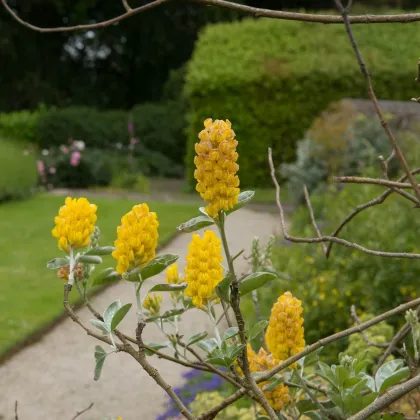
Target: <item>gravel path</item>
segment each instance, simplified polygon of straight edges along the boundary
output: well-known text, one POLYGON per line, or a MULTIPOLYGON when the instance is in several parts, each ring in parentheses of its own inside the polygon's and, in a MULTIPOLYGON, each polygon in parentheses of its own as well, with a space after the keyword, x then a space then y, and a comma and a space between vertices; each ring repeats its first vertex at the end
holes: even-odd
MULTIPOLYGON (((94 360, 93 356, 94 346, 99 343, 93 338, 88 336, 70 319, 66 319, 37 343, 24 350, 0 367, 0 420, 14 420, 14 409, 15 399, 19 402, 19 420, 70 420, 79 411, 94 403, 93 409, 77 418, 81 420, 103 420, 122 416, 124 420, 154 420, 157 415, 163 412, 166 395, 128 354, 111 354, 106 360, 101 378, 97 383, 93 379, 94 360)), ((255 212, 247 209, 242 209, 227 220, 227 230, 232 254, 246 248, 248 253, 253 236, 258 236, 264 242, 272 233, 279 233, 278 219, 275 215, 255 212)), ((109 288, 93 299, 93 305, 101 311, 114 300, 119 298, 124 303, 133 302, 133 290, 130 284, 125 282, 109 288)), ((181 386, 183 381, 181 375, 185 368, 155 357, 148 359, 160 371, 165 380, 173 386, 181 386)), ((183 316, 181 331, 186 337, 209 328, 205 315, 201 311, 191 310, 183 316)), ((190 234, 183 234, 174 239, 162 252, 180 254, 179 265, 183 270, 190 234)), ((164 337, 155 325, 147 325, 144 335, 146 343, 164 341, 164 337)), ((135 313, 132 309, 121 325, 121 329, 134 335, 135 323, 135 313)), ((238 272, 245 272, 248 264, 241 256, 236 263, 238 272)), ((86 321, 92 317, 86 309, 81 309, 77 314, 86 321)), ((162 275, 148 284, 163 282, 162 275)))

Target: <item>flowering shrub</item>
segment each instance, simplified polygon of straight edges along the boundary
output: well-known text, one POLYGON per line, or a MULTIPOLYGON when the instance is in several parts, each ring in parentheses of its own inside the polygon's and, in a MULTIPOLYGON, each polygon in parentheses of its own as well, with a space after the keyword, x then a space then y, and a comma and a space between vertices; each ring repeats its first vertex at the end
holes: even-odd
MULTIPOLYGON (((240 277, 234 269, 237 256, 232 256, 226 234, 226 225, 235 212, 252 199, 253 191, 238 192, 239 179, 234 174, 237 169, 236 139, 229 122, 207 119, 197 147, 197 189, 210 206, 200 209, 202 215, 180 225, 178 230, 190 233, 213 225, 219 233, 205 229, 202 237, 193 233, 186 259, 185 275, 178 272, 177 255, 168 254, 155 256, 158 240, 158 217, 145 203, 136 205, 122 217, 113 246, 100 246, 100 232, 96 224, 96 206, 84 198, 76 199, 67 198, 55 219, 56 227, 51 231, 65 257, 55 258, 46 265, 66 281, 64 289, 64 305, 70 317, 92 336, 107 345, 106 349, 99 345, 95 347, 94 379, 99 380, 106 358, 117 352, 125 352, 132 356, 169 396, 181 415, 190 420, 208 420, 216 418, 246 418, 251 415, 251 410, 235 410, 232 404, 244 397, 253 401, 253 413, 258 418, 280 419, 301 417, 347 419, 359 413, 373 411, 373 420, 384 419, 375 407, 384 400, 383 393, 403 380, 394 390, 417 383, 417 378, 409 380, 410 372, 419 360, 420 323, 416 311, 407 312, 407 322, 412 332, 413 354, 401 359, 381 361, 370 375, 363 356, 340 355, 338 365, 330 365, 319 361, 319 354, 325 345, 379 323, 383 318, 379 316, 348 330, 307 345, 308 337, 313 337, 314 331, 304 334, 304 309, 308 315, 316 300, 299 300, 289 291, 281 291, 271 308, 270 319, 246 324, 240 304, 243 297, 269 284, 279 284, 280 280, 269 259, 272 241, 261 251, 256 240, 253 247, 252 272, 240 277), (233 393, 220 399, 215 393, 197 397, 197 392, 183 393, 166 383, 165 375, 154 368, 152 355, 218 376, 211 377, 229 384, 233 393), (117 328, 131 308, 132 304, 114 300, 101 315, 89 301, 87 291, 89 287, 120 281, 133 282, 137 316, 137 326, 134 338, 117 328), (185 338, 182 329, 184 312, 202 310, 211 322, 213 332, 203 331, 185 338), (74 286, 95 318, 90 320, 93 330, 74 313, 67 300, 74 286), (149 323, 155 323, 167 340, 162 342, 144 343, 142 333, 149 323), (165 283, 156 284, 143 294, 146 280, 166 270, 165 283), (111 254, 116 261, 116 266, 98 270, 103 255, 111 254), (165 294, 170 296, 172 308, 163 313, 162 307, 165 294), (263 346, 256 351, 251 344, 259 335, 263 346), (233 169, 227 175, 218 166, 233 169)), ((419 299, 390 312, 401 313, 420 304, 419 299)), ((289 287, 297 289, 296 296, 307 297, 307 291, 293 281, 289 287)), ((259 305, 258 293, 253 295, 254 304, 259 305)))

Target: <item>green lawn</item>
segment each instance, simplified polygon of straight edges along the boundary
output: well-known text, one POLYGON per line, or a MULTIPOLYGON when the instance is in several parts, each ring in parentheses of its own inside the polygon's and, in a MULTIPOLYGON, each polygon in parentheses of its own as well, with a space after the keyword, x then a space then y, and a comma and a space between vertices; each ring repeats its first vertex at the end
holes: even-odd
MULTIPOLYGON (((1 204, 0 211, 0 355, 11 346, 61 314, 63 310, 62 303, 63 281, 57 278, 55 272, 46 269, 46 262, 55 257, 62 256, 55 239, 50 235, 54 224, 53 220, 60 206, 64 204, 64 197, 40 195, 28 200, 1 204)), ((98 205, 98 224, 102 233, 101 245, 112 245, 115 238, 116 228, 123 214, 130 210, 136 202, 129 200, 97 198, 90 200, 98 205)), ((194 216, 198 213, 196 205, 152 202, 148 202, 150 209, 157 212, 160 224, 159 232, 161 245, 175 233, 176 226, 194 216)))

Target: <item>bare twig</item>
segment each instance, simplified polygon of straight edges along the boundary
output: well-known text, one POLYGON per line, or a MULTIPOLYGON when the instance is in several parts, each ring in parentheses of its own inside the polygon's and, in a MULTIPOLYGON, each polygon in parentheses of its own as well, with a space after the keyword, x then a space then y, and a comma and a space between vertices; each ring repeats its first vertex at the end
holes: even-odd
POLYGON ((76 415, 70 420, 74 420, 81 415, 89 410, 93 407, 94 403, 92 402, 88 407, 81 411, 76 413, 76 415))
POLYGON ((359 412, 355 415, 350 417, 348 420, 364 420, 369 418, 376 413, 380 412, 405 395, 420 386, 420 374, 404 383, 391 389, 382 396, 380 397, 367 407, 359 412))
MULTIPOLYGON (((385 343, 381 344, 372 342, 367 336, 365 332, 366 331, 360 331, 365 342, 370 346, 372 346, 378 348, 384 349, 388 348, 388 347, 390 343, 385 343)), ((356 308, 353 304, 351 307, 351 315, 354 320, 356 323, 356 325, 360 325, 362 322, 358 316, 356 312, 356 308)))
POLYGON ((409 168, 403 153, 400 148, 397 141, 390 128, 383 114, 375 93, 372 83, 371 77, 359 48, 352 32, 350 19, 347 11, 342 5, 341 0, 335 0, 336 5, 343 18, 344 24, 349 40, 357 59, 361 72, 366 79, 368 94, 375 108, 378 117, 392 145, 396 155, 401 164, 416 195, 418 200, 420 200, 420 187, 416 182, 409 168))
POLYGON ((280 197, 280 186, 276 178, 274 165, 272 158, 272 151, 269 147, 268 155, 271 172, 271 176, 276 189, 276 201, 280 214, 280 220, 284 238, 290 242, 299 243, 313 243, 332 242, 340 244, 344 246, 356 249, 367 254, 382 257, 386 257, 416 259, 420 259, 420 254, 407 253, 401 252, 392 252, 378 251, 366 248, 356 243, 353 243, 343 239, 332 236, 323 236, 319 238, 309 238, 297 237, 289 235, 286 227, 284 211, 280 197))
POLYGON ((15 404, 15 420, 19 420, 18 417, 18 402, 16 399, 15 404))
MULTIPOLYGON (((319 23, 326 24, 339 24, 344 22, 342 16, 333 15, 311 14, 280 11, 248 6, 223 0, 185 0, 205 6, 215 6, 236 11, 258 17, 267 17, 277 19, 319 23)), ((19 23, 28 28, 36 31, 45 33, 84 30, 89 30, 106 27, 115 24, 135 15, 149 10, 167 3, 172 0, 156 0, 142 6, 135 8, 126 7, 123 0, 123 4, 126 9, 125 13, 108 20, 96 23, 62 27, 49 28, 37 26, 25 21, 8 5, 7 0, 1 0, 1 2, 9 14, 19 23)), ((367 15, 349 16, 350 23, 355 24, 392 23, 407 23, 420 21, 420 13, 409 13, 405 14, 385 15, 367 15)))
MULTIPOLYGON (((375 185, 379 185, 391 188, 413 189, 412 184, 408 183, 386 180, 388 179, 371 178, 367 177, 349 176, 341 176, 337 177, 333 177, 334 181, 344 183, 370 184, 375 185)), ((417 182, 415 186, 418 186, 417 182)))
POLYGON ((127 1, 128 0, 122 0, 122 3, 124 7, 127 12, 132 12, 133 9, 130 7, 127 1))
MULTIPOLYGON (((304 190, 304 194, 307 206, 309 210, 311 221, 316 233, 317 233, 318 238, 322 238, 322 235, 316 221, 310 199, 309 193, 306 185, 304 185, 303 190, 304 190)), ((321 243, 321 245, 324 255, 328 254, 327 253, 327 249, 325 243, 321 243)))

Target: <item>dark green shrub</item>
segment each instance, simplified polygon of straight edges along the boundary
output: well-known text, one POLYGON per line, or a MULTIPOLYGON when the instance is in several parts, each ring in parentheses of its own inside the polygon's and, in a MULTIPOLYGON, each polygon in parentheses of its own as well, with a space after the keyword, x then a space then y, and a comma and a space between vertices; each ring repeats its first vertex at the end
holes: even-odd
POLYGON ((128 139, 127 128, 128 114, 124 111, 101 111, 88 107, 70 107, 60 109, 52 110, 40 116, 36 128, 40 146, 46 148, 62 145, 69 137, 78 140, 83 140, 88 147, 101 148, 107 148, 119 143, 127 143, 128 139))
MULTIPOLYGON (((319 245, 283 243, 274 248, 273 263, 276 269, 290 277, 288 281, 279 280, 270 290, 263 290, 261 296, 263 313, 267 315, 277 295, 287 290, 303 301, 306 339, 310 343, 339 330, 346 328, 351 324, 350 308, 353 304, 364 312, 379 314, 419 295, 415 286, 420 274, 420 260, 382 258, 368 255, 352 249, 335 244, 328 260, 324 257, 319 245)), ((420 221, 417 210, 408 201, 396 196, 391 196, 384 205, 371 208, 359 214, 342 230, 341 237, 371 249, 389 251, 419 252, 417 233, 420 228, 420 221)), ((332 187, 328 193, 311 197, 316 218, 323 233, 330 234, 351 210, 380 194, 382 190, 368 185, 347 185, 340 191, 332 187)), ((302 207, 292 215, 291 234, 313 238, 314 234, 307 208, 302 207)), ((252 304, 248 301, 245 311, 252 317, 252 304)), ((341 342, 342 350, 345 343, 341 342)), ((398 320, 390 319, 394 323, 398 320)))
MULTIPOLYGON (((239 142, 238 151, 240 155, 240 177, 242 186, 265 186, 270 182, 267 167, 267 147, 272 146, 276 164, 293 161, 295 154, 295 142, 301 138, 313 119, 333 101, 346 97, 367 97, 366 87, 343 27, 339 25, 321 25, 299 22, 260 19, 208 26, 201 33, 188 68, 185 88, 189 107, 187 164, 189 181, 193 184, 193 145, 206 117, 231 119, 239 142)), ((414 82, 416 45, 409 41, 417 38, 417 28, 395 24, 385 25, 360 25, 354 27, 354 33, 373 76, 375 88, 380 99, 409 99, 417 87, 414 82)))
POLYGON ((0 201, 13 198, 20 198, 29 194, 36 185, 38 176, 36 169, 36 161, 35 152, 26 145, 15 140, 7 140, 0 137, 0 201))

